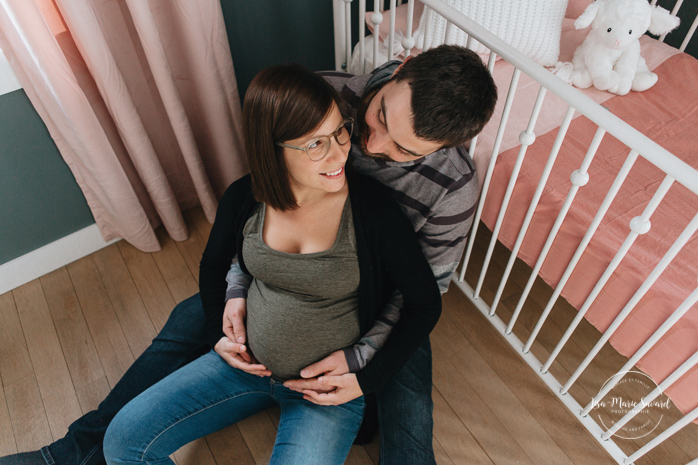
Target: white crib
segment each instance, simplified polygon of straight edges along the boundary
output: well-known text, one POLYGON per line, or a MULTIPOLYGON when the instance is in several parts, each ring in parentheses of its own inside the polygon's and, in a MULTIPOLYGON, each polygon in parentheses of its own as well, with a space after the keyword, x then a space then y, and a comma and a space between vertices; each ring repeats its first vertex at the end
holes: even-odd
MULTIPOLYGON (((696 316, 698 262, 690 258, 680 263, 673 259, 683 251, 696 255, 698 219, 698 157, 694 148, 690 164, 674 155, 578 90, 574 88, 441 0, 422 0, 426 14, 438 14, 447 19, 446 37, 453 27, 459 28, 468 34, 467 47, 472 48, 474 38, 491 50, 488 61, 489 70, 494 71, 496 58, 500 57, 514 67, 507 89, 499 86, 500 100, 504 101, 503 109, 490 124, 493 136, 486 148, 489 157, 475 220, 459 273, 453 276, 454 282, 584 426, 619 464, 631 464, 683 428, 698 418, 698 407, 689 410, 684 417, 629 455, 614 442, 614 434, 638 412, 636 408, 609 429, 598 423, 590 411, 623 377, 643 357, 687 314, 696 316), (549 369, 580 321, 609 283, 639 236, 656 234, 650 220, 659 211, 673 208, 664 199, 671 186, 677 184, 688 190, 689 199, 680 209, 690 220, 652 269, 632 290, 631 296, 617 314, 613 315, 600 339, 569 379, 557 379, 549 369), (625 226, 627 234, 621 244, 614 246, 613 258, 604 264, 605 270, 579 307, 578 313, 547 359, 540 359, 530 350, 554 305, 575 270, 602 223, 610 221, 607 214, 638 158, 646 160, 664 173, 663 179, 639 213, 625 226), (624 144, 627 155, 612 183, 602 194, 603 198, 584 234, 571 246, 574 253, 564 264, 553 294, 528 339, 519 340, 512 328, 527 309, 526 303, 530 290, 566 220, 577 196, 589 180, 589 168, 595 156, 602 159, 605 155, 599 148, 603 139, 611 136, 624 144), (586 405, 581 405, 567 392, 627 318, 633 314, 638 304, 666 270, 678 270, 683 275, 689 275, 693 286, 680 291, 682 300, 642 344, 627 355, 629 360, 612 382, 598 386, 599 394, 586 405), (497 313, 498 303, 537 208, 546 196, 550 173, 559 155, 561 160, 568 154, 562 149, 573 115, 582 115, 594 124, 595 132, 577 169, 566 174, 571 180, 564 200, 558 207, 554 224, 544 232, 544 245, 531 264, 533 271, 513 315, 504 322, 497 313), (539 180, 534 181, 531 190, 535 189, 517 233, 507 246, 513 252, 501 277, 498 292, 489 304, 480 299, 480 291, 509 206, 527 162, 526 153, 536 138, 536 124, 547 95, 555 95, 565 103, 566 109, 539 180), (506 170, 496 169, 510 115, 516 111, 517 84, 524 75, 538 83, 539 88, 527 122, 519 137, 518 154, 506 170), (489 208, 492 226, 491 242, 475 283, 464 281, 481 218, 489 208), (496 175, 508 175, 502 183, 499 195, 488 194, 496 175)), ((334 0, 336 67, 344 71, 352 60, 352 23, 358 21, 359 41, 356 50, 363 69, 368 70, 383 63, 364 59, 369 45, 364 44, 366 0, 358 0, 361 21, 351 16, 352 0, 334 0)), ((649 402, 683 378, 685 392, 686 376, 697 373, 698 352, 694 352, 688 358, 666 362, 677 366, 642 401, 649 402)), ((388 28, 387 48, 389 59, 400 36, 394 29, 396 0, 389 0, 390 8, 383 12, 382 2, 375 0, 371 17, 375 37, 382 28, 388 28)), ((407 56, 416 44, 411 31, 418 20, 414 13, 415 0, 407 2, 407 25, 400 42, 407 56)), ((482 150, 476 137, 470 144, 470 154, 478 163, 477 149, 482 150)), ((680 49, 684 50, 698 24, 696 17, 680 49)), ((379 40, 370 43, 369 57, 379 57, 379 40)), ((698 325, 694 325, 692 336, 698 342, 698 325)), ((678 0, 672 13, 676 13, 682 5, 678 0)), ((693 392, 698 393, 698 384, 692 384, 693 392)), ((698 464, 697 457, 690 464, 698 464)), ((485 166, 477 165, 484 172, 485 166)))

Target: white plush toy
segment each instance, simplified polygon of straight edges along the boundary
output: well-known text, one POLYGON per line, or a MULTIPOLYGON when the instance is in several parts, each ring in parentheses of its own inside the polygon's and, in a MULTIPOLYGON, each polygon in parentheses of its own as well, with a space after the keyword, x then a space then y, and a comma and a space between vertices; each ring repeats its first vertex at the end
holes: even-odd
POLYGON ((640 54, 639 38, 648 30, 653 34, 658 35, 667 33, 679 25, 679 18, 673 16, 665 9, 651 5, 645 0, 597 0, 586 8, 584 12, 574 23, 576 29, 582 29, 591 25, 591 30, 585 40, 574 52, 573 61, 572 84, 584 90, 593 84, 597 89, 606 90, 619 95, 626 95, 630 90, 643 91, 653 86, 658 80, 657 75, 649 70, 644 59, 640 54))

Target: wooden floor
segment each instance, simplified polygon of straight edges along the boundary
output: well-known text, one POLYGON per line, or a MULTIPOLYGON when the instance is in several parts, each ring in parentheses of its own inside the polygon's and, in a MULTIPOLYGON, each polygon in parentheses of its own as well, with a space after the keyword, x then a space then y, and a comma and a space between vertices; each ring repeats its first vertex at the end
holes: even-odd
MULTIPOLYGON (((176 243, 159 230, 162 252, 142 253, 122 241, 12 291, 0 296, 0 455, 36 449, 64 435, 71 421, 95 407, 162 327, 175 304, 197 292, 198 265, 210 228, 199 208, 184 214, 191 232, 188 242, 176 243)), ((434 358, 435 448, 438 464, 578 464, 601 465, 614 462, 453 284, 444 298, 444 313, 432 336, 434 358)), ((174 457, 178 464, 267 464, 278 423, 279 410, 271 409, 191 444, 177 452, 174 457)), ((698 455, 698 434, 694 424, 637 463, 662 465, 685 464, 698 455)), ((608 347, 570 392, 585 406, 596 381, 608 378, 625 360, 608 347)), ((595 343, 600 335, 593 327, 584 323, 550 371, 560 375, 572 372, 583 351, 595 343)), ((562 327, 575 313, 564 301, 557 305, 532 351, 541 358, 551 350, 562 327)), ((524 313, 514 333, 525 338, 551 291, 548 287, 538 282, 530 298, 531 313, 524 313)), ((506 321, 531 270, 517 262, 499 313, 506 321)), ((378 442, 363 447, 354 445, 346 464, 378 464, 378 442)), ((497 278, 509 254, 503 247, 497 249, 490 275, 497 278)), ((491 301, 494 286, 488 278, 482 298, 491 301)), ((472 260, 482 260, 482 245, 480 240, 472 260)), ((640 443, 621 444, 630 451, 638 448, 640 443)))

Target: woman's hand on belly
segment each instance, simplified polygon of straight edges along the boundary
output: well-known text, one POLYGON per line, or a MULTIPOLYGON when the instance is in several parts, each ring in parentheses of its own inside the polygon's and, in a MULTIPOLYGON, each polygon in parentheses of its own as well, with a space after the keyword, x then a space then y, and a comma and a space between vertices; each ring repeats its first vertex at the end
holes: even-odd
POLYGON ((253 356, 247 350, 246 346, 233 342, 229 338, 224 336, 218 342, 214 348, 217 354, 227 362, 231 366, 257 376, 271 376, 271 371, 267 370, 265 366, 257 363, 253 356), (245 360, 241 354, 244 354, 250 361, 245 360))
POLYGON ((317 381, 322 385, 334 390, 327 392, 319 392, 315 390, 303 390, 304 399, 319 405, 338 405, 346 403, 363 395, 356 376, 353 372, 337 376, 321 376, 317 381))

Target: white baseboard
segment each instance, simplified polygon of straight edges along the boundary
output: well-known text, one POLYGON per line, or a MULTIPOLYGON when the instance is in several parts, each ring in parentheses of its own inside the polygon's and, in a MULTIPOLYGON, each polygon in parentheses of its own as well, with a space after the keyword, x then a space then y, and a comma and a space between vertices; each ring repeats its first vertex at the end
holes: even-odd
POLYGON ((0 295, 27 283, 118 241, 116 240, 105 242, 100 233, 97 225, 94 224, 39 248, 4 264, 0 265, 0 295))

